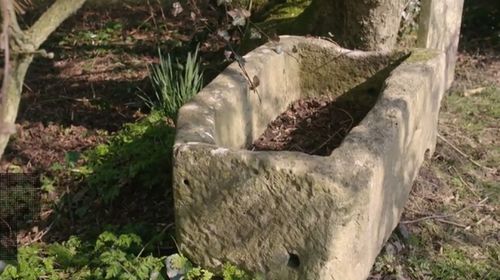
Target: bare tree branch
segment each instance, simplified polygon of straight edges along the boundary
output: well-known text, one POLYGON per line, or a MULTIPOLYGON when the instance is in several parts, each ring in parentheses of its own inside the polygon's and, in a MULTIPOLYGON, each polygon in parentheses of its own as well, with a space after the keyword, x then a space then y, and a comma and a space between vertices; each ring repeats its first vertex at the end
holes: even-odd
POLYGON ((70 16, 76 12, 87 0, 57 0, 37 21, 26 33, 30 38, 35 50, 39 48, 40 46, 59 25, 70 16))
POLYGON ((9 35, 9 30, 10 22, 9 9, 12 9, 12 4, 10 0, 1 0, 1 9, 3 22, 2 23, 1 45, 4 50, 4 69, 2 85, 0 95, 0 104, 5 104, 4 96, 7 89, 7 84, 9 80, 10 60, 9 35))

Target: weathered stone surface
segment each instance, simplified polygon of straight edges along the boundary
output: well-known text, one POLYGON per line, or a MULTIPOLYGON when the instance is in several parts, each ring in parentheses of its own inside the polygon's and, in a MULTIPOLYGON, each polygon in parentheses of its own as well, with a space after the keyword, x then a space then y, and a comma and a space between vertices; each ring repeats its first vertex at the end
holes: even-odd
POLYGON ((234 63, 179 111, 176 142, 174 149, 174 187, 177 239, 181 251, 200 265, 218 268, 225 262, 235 263, 268 279, 365 279, 384 243, 397 225, 412 184, 426 153, 432 153, 435 145, 437 121, 440 101, 444 91, 445 55, 439 52, 416 49, 410 54, 349 51, 324 40, 298 37, 281 37, 281 52, 270 45, 260 47, 246 56, 245 70, 250 77, 257 76, 260 82, 257 92, 252 91, 238 66, 234 63), (338 95, 353 87, 382 87, 379 100, 361 123, 348 134, 341 146, 325 157, 308 155, 303 153, 252 151, 245 149, 287 105, 298 98, 322 94, 338 95), (381 74, 393 68, 387 78, 381 74))
POLYGON ((464 0, 421 0, 421 8, 419 28, 419 32, 417 42, 417 47, 434 49, 445 52, 446 56, 446 73, 445 78, 446 90, 450 87, 454 79, 454 75, 458 44, 459 40, 463 6, 464 0))

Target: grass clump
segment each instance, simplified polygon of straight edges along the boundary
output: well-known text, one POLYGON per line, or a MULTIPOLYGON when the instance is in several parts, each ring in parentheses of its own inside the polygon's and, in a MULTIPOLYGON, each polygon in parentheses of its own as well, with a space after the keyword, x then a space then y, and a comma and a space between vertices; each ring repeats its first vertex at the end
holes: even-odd
POLYGON ((201 88, 203 84, 203 74, 201 70, 198 54, 198 47, 193 54, 188 53, 185 63, 181 63, 179 60, 173 61, 169 54, 165 58, 159 51, 159 63, 149 67, 150 79, 154 92, 154 96, 142 95, 140 97, 151 110, 161 111, 170 118, 175 119, 178 109, 196 94, 201 88))

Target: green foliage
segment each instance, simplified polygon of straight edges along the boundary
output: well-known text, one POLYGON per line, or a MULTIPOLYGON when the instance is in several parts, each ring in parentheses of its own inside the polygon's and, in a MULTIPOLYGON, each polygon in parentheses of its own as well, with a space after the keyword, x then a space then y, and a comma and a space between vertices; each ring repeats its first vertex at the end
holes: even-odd
POLYGON ((500 272, 500 268, 497 266, 491 266, 488 262, 488 260, 476 259, 467 256, 465 251, 446 245, 441 254, 432 256, 431 258, 416 255, 409 258, 407 266, 411 276, 416 279, 422 279, 432 277, 432 279, 496 279, 500 272))
MULTIPOLYGON (((144 246, 140 237, 135 234, 121 234, 105 231, 98 236, 94 241, 83 241, 74 235, 64 242, 45 245, 37 244, 21 247, 18 252, 17 263, 8 265, 0 276, 1 280, 74 279, 102 280, 107 279, 127 280, 148 279, 165 280, 164 263, 165 257, 159 258, 151 256, 142 256, 144 246)), ((176 254, 172 261, 172 266, 183 272, 185 280, 202 280, 221 279, 208 270, 198 267, 194 267, 186 257, 176 254)), ((251 277, 242 270, 231 264, 224 264, 222 272, 222 280, 248 280, 257 279, 251 277)))
POLYGON ((31 219, 36 216, 34 211, 36 211, 34 206, 38 204, 37 190, 33 186, 27 185, 18 185, 20 186, 4 187, 0 188, 0 209, 3 209, 0 213, 0 218, 7 219, 14 216, 22 220, 27 220, 31 219))
MULTIPOLYGON (((185 280, 203 280, 220 279, 220 277, 217 277, 210 271, 200 267, 194 267, 192 263, 184 256, 180 254, 175 254, 167 257, 167 274, 171 277, 176 277, 185 276, 185 280)), ((252 278, 244 271, 231 264, 228 263, 223 266, 222 273, 222 280, 248 280, 259 279, 257 278, 252 278)))
POLYGON ((490 269, 494 269, 494 274, 489 274, 493 277, 493 275, 499 275, 500 270, 496 269, 496 273, 494 267, 490 267, 485 261, 471 259, 463 252, 459 249, 453 248, 450 246, 446 246, 443 251, 443 256, 439 256, 435 258, 435 263, 431 264, 430 268, 431 268, 433 276, 437 279, 495 279, 493 278, 486 278, 485 276, 492 272, 490 269))
POLYGON ((164 265, 163 259, 150 256, 140 257, 139 253, 143 245, 140 237, 134 234, 123 234, 117 235, 110 232, 104 232, 93 242, 85 242, 74 236, 64 243, 54 243, 44 246, 36 244, 20 248, 18 254, 17 265, 8 265, 0 276, 4 280, 14 280, 21 279, 25 280, 46 279, 91 279, 95 280, 108 279, 130 280, 135 279, 148 279, 155 274, 158 280, 164 279, 160 272, 164 265))
POLYGON ((144 120, 131 124, 127 124, 124 128, 114 135, 108 143, 99 145, 86 154, 89 174, 87 180, 90 186, 104 202, 110 202, 118 196, 122 187, 127 186, 139 186, 146 191, 156 186, 166 185, 169 180, 169 171, 171 152, 174 139, 174 128, 168 125, 164 117, 159 112, 154 112, 144 120))
POLYGON ((120 38, 122 34, 123 25, 119 22, 109 21, 111 22, 107 22, 103 28, 96 30, 86 30, 80 31, 74 34, 69 34, 62 39, 59 43, 59 45, 69 45, 73 46, 78 44, 101 45, 106 45, 110 43, 110 41, 115 40, 120 38))
POLYGON ((242 270, 231 264, 225 264, 223 268, 223 279, 226 280, 251 280, 253 279, 242 270))
POLYGON ((167 116, 174 119, 179 108, 196 94, 201 88, 203 84, 202 73, 199 62, 198 55, 198 48, 194 54, 188 53, 186 61, 183 65, 177 59, 174 63, 168 53, 165 59, 159 51, 160 63, 149 67, 150 75, 150 80, 154 90, 154 96, 152 97, 145 95, 139 97, 144 101, 146 105, 153 110, 161 111, 167 116))
POLYGON ((197 267, 195 268, 191 269, 186 275, 187 280, 209 280, 213 279, 214 275, 214 274, 207 270, 197 267))
POLYGON ((464 120, 462 127, 472 134, 478 134, 484 131, 484 127, 488 127, 489 123, 493 123, 500 118, 500 87, 493 86, 485 88, 479 93, 469 97, 465 103, 463 97, 456 93, 452 94, 447 97, 447 102, 446 107, 450 112, 461 116, 464 120))

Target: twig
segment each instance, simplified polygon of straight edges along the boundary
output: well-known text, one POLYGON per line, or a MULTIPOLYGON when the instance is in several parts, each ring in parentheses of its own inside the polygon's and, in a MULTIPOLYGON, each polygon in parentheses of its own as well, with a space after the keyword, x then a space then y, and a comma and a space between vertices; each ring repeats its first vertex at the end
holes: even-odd
POLYGON ((481 206, 490 198, 486 197, 477 203, 478 204, 469 205, 461 209, 454 213, 442 215, 432 215, 419 218, 414 220, 404 221, 400 222, 403 224, 408 224, 417 223, 426 220, 435 219, 437 220, 457 215, 468 209, 481 206))
MULTIPOLYGON (((324 142, 318 147, 313 150, 314 151, 309 152, 309 154, 313 154, 315 153, 322 148, 328 143, 343 129, 345 129, 345 127, 343 127, 339 129, 324 142)), ((354 118, 352 117, 350 113, 345 110, 341 108, 334 108, 346 114, 350 119, 350 123, 347 129, 345 130, 347 131, 351 128, 354 122, 354 118)))
POLYGON ((341 108, 336 107, 335 109, 336 109, 343 112, 344 113, 350 118, 350 122, 351 122, 349 126, 349 130, 351 128, 354 123, 354 119, 351 114, 347 111, 341 108))
POLYGON ((157 0, 157 2, 160 8, 159 7, 163 21, 166 22, 167 20, 165 16, 164 11, 162 6, 162 2, 161 4, 160 0, 157 0))
POLYGON ((235 54, 236 58, 236 60, 246 79, 250 85, 250 89, 254 91, 256 94, 259 100, 259 103, 262 103, 262 101, 259 93, 257 89, 258 85, 253 82, 253 79, 251 79, 248 73, 245 68, 244 64, 243 57, 239 56, 235 51, 229 41, 227 41, 228 45, 233 53, 235 54))
POLYGON ((467 230, 471 229, 473 226, 477 226, 479 225, 491 217, 492 216, 486 215, 488 216, 485 216, 482 218, 477 222, 473 225, 470 225, 465 228, 467 230))
MULTIPOLYGON (((146 247, 150 245, 154 238, 152 239, 146 243, 136 257, 137 260, 140 256, 141 256, 144 251, 146 247)), ((171 224, 168 224, 160 231, 159 235, 164 233, 166 230, 174 225, 174 223, 169 223, 171 224)))
MULTIPOLYGON (((133 276, 133 274, 120 262, 117 263, 131 276, 133 276)), ((134 268, 135 270, 135 267, 131 267, 134 268)))
POLYGON ((343 128, 340 128, 325 141, 319 146, 313 150, 309 152, 309 154, 313 154, 320 150, 322 148, 330 142, 343 128))
POLYGON ((480 198, 480 195, 475 192, 472 188, 461 176, 458 171, 455 167, 450 167, 453 169, 460 180, 471 193, 478 198, 480 198))
POLYGON ((51 229, 53 226, 55 222, 55 221, 56 220, 52 221, 50 225, 42 231, 36 235, 36 236, 33 240, 29 241, 26 245, 30 245, 41 240, 51 229))
POLYGON ((447 144, 457 152, 468 160, 476 166, 487 170, 490 171, 493 169, 484 166, 473 160, 470 156, 466 154, 458 148, 445 138, 441 135, 438 132, 437 136, 438 138, 447 144))
POLYGON ((300 151, 303 152, 305 151, 301 148, 303 147, 301 147, 297 144, 294 144, 290 147, 295 148, 300 151))
MULTIPOLYGON (((269 42, 275 42, 275 39, 272 38, 257 25, 251 21, 249 19, 249 24, 251 24, 259 33, 260 34, 264 35, 269 42)), ((287 50, 283 50, 285 54, 286 54, 291 57, 299 63, 300 63, 300 59, 297 57, 293 55, 288 51, 287 50)))
POLYGON ((12 229, 10 225, 2 218, 0 216, 0 219, 7 227, 9 231, 9 237, 13 236, 12 235, 12 229))
POLYGON ((448 224, 463 228, 467 228, 468 227, 462 224, 456 223, 448 220, 440 219, 436 219, 436 221, 440 221, 439 222, 448 224))

